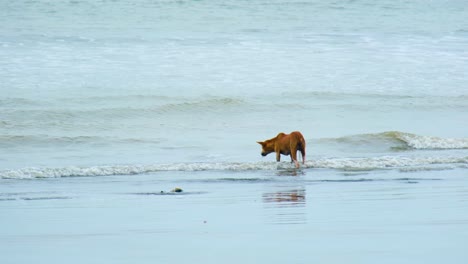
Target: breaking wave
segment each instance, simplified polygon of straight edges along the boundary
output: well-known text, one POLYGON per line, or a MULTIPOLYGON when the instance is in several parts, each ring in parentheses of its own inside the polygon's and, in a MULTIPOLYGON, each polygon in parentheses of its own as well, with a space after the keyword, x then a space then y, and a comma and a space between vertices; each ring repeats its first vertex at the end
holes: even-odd
POLYGON ((343 137, 332 139, 324 139, 324 141, 334 141, 337 143, 352 144, 350 145, 370 144, 386 145, 394 150, 417 149, 443 150, 448 149, 468 149, 468 138, 445 138, 419 135, 397 131, 386 131, 388 132, 379 133, 363 134, 343 137))
MULTIPOLYGON (((143 165, 123 165, 107 166, 77 167, 73 166, 60 168, 24 168, 16 170, 6 170, 0 171, 0 178, 8 179, 60 178, 65 177, 83 177, 144 174, 161 172, 166 171, 235 171, 264 170, 275 170, 290 169, 294 166, 288 162, 262 162, 248 163, 222 162, 220 163, 181 163, 165 164, 143 165)), ((468 156, 462 157, 413 157, 391 156, 383 156, 381 157, 357 158, 326 158, 305 162, 307 163, 301 167, 306 169, 317 168, 335 169, 349 171, 354 171, 388 169, 417 168, 424 166, 438 166, 442 165, 449 169, 466 166, 468 163, 468 156)))
POLYGON ((408 133, 406 133, 395 131, 391 132, 387 132, 383 133, 384 136, 398 140, 402 141, 412 148, 417 149, 468 149, 468 139, 464 138, 460 139, 454 138, 444 138, 428 136, 424 136, 408 133))

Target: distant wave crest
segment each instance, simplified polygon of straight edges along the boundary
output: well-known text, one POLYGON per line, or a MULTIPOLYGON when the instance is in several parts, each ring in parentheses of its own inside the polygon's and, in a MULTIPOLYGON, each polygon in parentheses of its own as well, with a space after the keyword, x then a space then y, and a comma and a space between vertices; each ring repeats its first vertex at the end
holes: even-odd
POLYGON ((239 107, 245 104, 245 103, 242 99, 236 98, 223 97, 219 98, 213 97, 215 98, 208 98, 203 100, 195 101, 191 101, 172 103, 166 104, 154 110, 162 113, 171 112, 187 112, 200 110, 205 111, 218 111, 222 108, 234 108, 239 107))
MULTIPOLYGON (((83 177, 144 174, 165 171, 235 171, 264 170, 273 170, 292 169, 293 165, 288 162, 257 162, 253 163, 243 162, 223 162, 219 163, 184 163, 141 165, 121 165, 107 166, 77 167, 73 166, 60 168, 25 168, 14 170, 6 170, 0 171, 0 178, 7 179, 55 178, 68 177, 83 177)), ((391 156, 383 156, 381 157, 357 158, 327 158, 308 161, 302 168, 308 169, 317 168, 335 169, 349 171, 389 169, 414 168, 425 166, 431 166, 444 165, 446 169, 457 165, 466 167, 468 163, 468 156, 464 157, 413 157, 391 156)))
POLYGON ((123 138, 95 136, 60 136, 38 135, 0 135, 0 147, 15 146, 19 144, 48 145, 52 143, 55 144, 69 145, 70 144, 98 144, 107 143, 111 144, 120 143, 124 143, 133 144, 142 143, 149 144, 147 143, 156 144, 160 142, 160 139, 142 138, 123 138))

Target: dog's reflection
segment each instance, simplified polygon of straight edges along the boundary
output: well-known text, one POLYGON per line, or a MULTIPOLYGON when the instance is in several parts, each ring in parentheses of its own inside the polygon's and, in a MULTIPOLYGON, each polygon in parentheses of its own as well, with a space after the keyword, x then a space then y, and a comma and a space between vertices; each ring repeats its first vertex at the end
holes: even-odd
POLYGON ((306 193, 305 189, 295 189, 291 190, 287 190, 274 192, 268 192, 263 194, 263 199, 265 206, 265 211, 267 218, 267 223, 278 224, 304 224, 307 222, 306 207, 306 193))
POLYGON ((266 203, 279 203, 277 204, 281 206, 285 206, 289 205, 292 206, 305 205, 306 199, 306 194, 305 189, 293 189, 295 190, 279 191, 280 192, 264 193, 263 196, 263 201, 266 203))

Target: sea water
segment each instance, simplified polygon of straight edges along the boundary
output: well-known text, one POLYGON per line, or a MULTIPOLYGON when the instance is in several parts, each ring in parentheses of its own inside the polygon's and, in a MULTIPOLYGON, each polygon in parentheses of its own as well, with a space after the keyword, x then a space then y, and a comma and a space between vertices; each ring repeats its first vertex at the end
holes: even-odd
POLYGON ((292 0, 256 1, 68 1, 1 1, 0 6, 0 242, 5 263, 52 262, 57 253, 57 262, 135 263, 191 261, 259 263, 292 260, 297 263, 350 261, 356 263, 417 261, 462 263, 467 256, 462 246, 468 237, 468 178, 468 6, 466 1, 296 1, 292 0), (285 155, 278 164, 273 156, 261 157, 257 142, 297 130, 301 131, 307 142, 306 162, 296 171, 285 155), (170 193, 174 187, 182 187, 183 193, 170 193))

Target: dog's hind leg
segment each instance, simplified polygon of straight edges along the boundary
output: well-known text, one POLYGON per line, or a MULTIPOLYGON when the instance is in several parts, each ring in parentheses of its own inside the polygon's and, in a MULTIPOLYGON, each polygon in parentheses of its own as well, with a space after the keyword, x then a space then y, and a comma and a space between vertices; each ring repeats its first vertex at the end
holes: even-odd
POLYGON ((302 163, 305 164, 305 156, 306 158, 305 148, 304 148, 299 151, 301 151, 302 159, 302 163))

